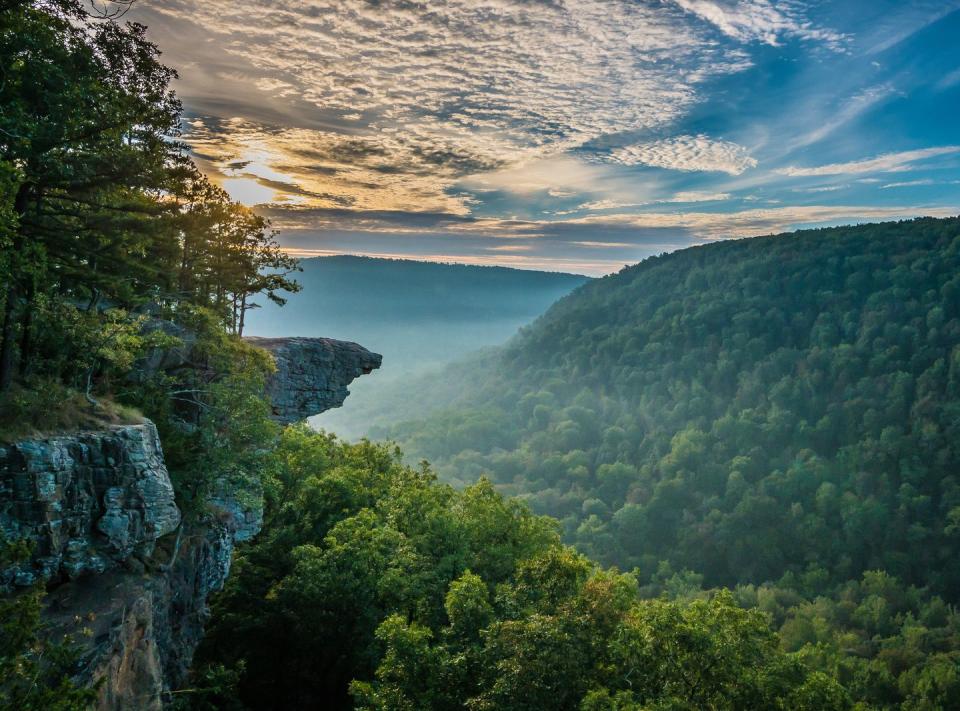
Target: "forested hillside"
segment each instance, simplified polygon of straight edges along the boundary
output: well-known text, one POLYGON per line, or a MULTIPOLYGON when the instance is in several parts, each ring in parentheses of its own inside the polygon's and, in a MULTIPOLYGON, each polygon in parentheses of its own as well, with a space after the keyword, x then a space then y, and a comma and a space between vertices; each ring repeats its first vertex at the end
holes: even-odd
POLYGON ((654 259, 576 290, 501 351, 446 371, 430 399, 454 399, 458 406, 396 429, 415 456, 432 456, 463 491, 437 483, 429 466, 405 468, 400 451, 367 442, 352 446, 302 430, 288 430, 274 454, 264 535, 241 554, 225 591, 216 601, 213 628, 201 652, 196 700, 222 709, 238 702, 257 708, 326 704, 367 709, 429 708, 632 709, 951 709, 960 705, 960 636, 955 565, 960 500, 955 479, 960 220, 918 222, 835 229, 713 245, 654 259), (562 521, 534 516, 523 502, 502 498, 481 474, 562 521), (616 561, 628 574, 607 570, 559 544, 561 535, 602 564, 616 561))
POLYGON ((694 586, 756 586, 788 596, 775 603, 784 645, 841 653, 833 660, 863 687, 857 695, 879 705, 902 703, 903 686, 936 656, 948 678, 959 679, 956 624, 932 612, 959 600, 960 484, 957 479, 960 429, 960 219, 917 221, 820 230, 709 245, 651 259, 583 287, 563 300, 500 352, 448 376, 463 383, 449 408, 386 433, 398 439, 413 456, 432 459, 443 477, 463 485, 486 473, 502 491, 523 496, 536 511, 561 518, 564 538, 595 559, 637 570, 655 588, 669 578, 694 586))
MULTIPOLYGON (((414 469, 401 465, 399 452, 383 444, 345 445, 323 434, 287 428, 275 453, 264 534, 237 558, 233 576, 214 606, 214 622, 200 653, 201 665, 195 687, 189 692, 195 708, 353 708, 369 710, 426 709, 612 710, 617 709, 789 709, 793 711, 839 711, 850 708, 850 695, 832 675, 812 669, 804 656, 782 649, 763 611, 725 591, 702 599, 652 600, 640 590, 635 575, 603 569, 559 542, 555 520, 533 515, 523 503, 500 496, 486 480, 459 492, 437 481, 427 465, 414 469)), ((924 691, 904 690, 921 702, 924 691)))
POLYGON ((507 491, 524 495, 538 511, 562 518, 567 538, 600 559, 650 571, 662 560, 703 573, 709 585, 764 581, 817 569, 833 583, 879 567, 910 583, 927 584, 944 593, 958 590, 960 571, 949 563, 956 551, 960 506, 957 472, 960 401, 960 220, 931 220, 833 229, 710 245, 656 258, 584 287, 562 301, 488 363, 462 397, 462 406, 425 422, 398 427, 394 434, 416 453, 437 461, 443 473, 465 482, 486 471, 507 491))
MULTIPOLYGON (((145 546, 123 537, 135 523, 116 503, 125 490, 79 491, 79 504, 104 504, 89 538, 112 531, 138 553, 120 568, 76 568, 72 579, 8 576, 8 566, 27 560, 37 539, 22 536, 21 515, 28 507, 52 538, 76 523, 42 515, 63 512, 62 454, 50 455, 49 473, 3 467, 3 491, 30 490, 9 505, 0 541, 0 710, 131 708, 95 687, 70 637, 83 637, 106 659, 109 679, 129 697, 182 709, 307 708, 622 711, 960 709, 960 616, 958 439, 960 424, 960 220, 934 220, 818 231, 705 246, 651 260, 577 289, 511 342, 383 404, 433 413, 391 430, 413 453, 437 459, 444 484, 427 462, 411 468, 391 443, 347 444, 301 425, 282 429, 264 391, 277 366, 269 353, 240 339, 260 299, 277 304, 296 291, 296 262, 280 250, 269 224, 203 177, 178 139, 182 109, 145 27, 121 21, 129 2, 87 4, 76 0, 7 0, 0 9, 0 440, 37 453, 49 433, 70 436, 150 418, 163 442, 149 447, 164 478, 147 480, 126 453, 89 464, 90 482, 122 469, 146 508, 151 481, 162 483, 177 511, 145 546), (124 577, 86 591, 124 609, 120 618, 101 616, 101 637, 80 591, 102 573, 124 577), (207 615, 206 602, 230 571, 188 684, 180 688, 207 615), (156 576, 168 576, 203 594, 190 604, 177 587, 140 587, 128 609, 124 595, 156 576), (63 593, 54 612, 73 626, 54 635, 44 603, 47 584, 63 593), (149 662, 169 653, 183 668, 169 684, 149 662), (156 618, 146 610, 163 588, 168 602, 156 618), (243 517, 244 539, 224 520, 243 517)), ((451 300, 453 288, 420 292, 420 307, 489 319, 490 313, 451 300)), ((522 275, 547 288, 571 289, 577 277, 522 275)), ((505 311, 515 275, 491 271, 505 311)), ((92 559, 84 527, 68 543, 92 559)))

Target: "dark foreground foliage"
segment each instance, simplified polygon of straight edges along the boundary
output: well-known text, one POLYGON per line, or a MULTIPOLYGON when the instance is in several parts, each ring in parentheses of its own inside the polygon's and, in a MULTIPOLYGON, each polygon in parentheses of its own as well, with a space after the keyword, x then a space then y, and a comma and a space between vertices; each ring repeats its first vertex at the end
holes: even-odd
POLYGON ((808 669, 800 655, 783 652, 762 611, 741 608, 728 590, 689 600, 643 600, 635 576, 601 568, 559 542, 555 521, 532 515, 525 505, 498 495, 486 480, 459 492, 439 482, 426 466, 415 470, 400 464, 400 453, 383 444, 345 445, 328 436, 294 428, 283 433, 269 492, 272 508, 263 535, 239 556, 226 589, 216 600, 214 620, 200 653, 201 660, 231 666, 244 663, 234 699, 220 688, 205 694, 201 683, 195 691, 199 708, 227 708, 238 700, 252 708, 330 708, 355 706, 362 709, 760 709, 825 710, 850 708, 848 693, 828 675, 808 669))

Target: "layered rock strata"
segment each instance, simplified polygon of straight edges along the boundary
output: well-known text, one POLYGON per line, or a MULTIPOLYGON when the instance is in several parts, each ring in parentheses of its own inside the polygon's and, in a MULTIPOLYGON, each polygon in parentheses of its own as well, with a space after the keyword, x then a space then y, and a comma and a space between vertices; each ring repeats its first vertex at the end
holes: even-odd
POLYGON ((102 431, 24 441, 9 445, 0 445, 0 532, 9 540, 29 540, 33 545, 32 560, 0 571, 0 586, 27 586, 41 579, 49 583, 78 578, 86 573, 102 573, 124 563, 134 556, 149 558, 158 539, 176 530, 181 520, 155 426, 148 422, 139 425, 121 426, 102 431))
MULTIPOLYGON (((183 685, 209 613, 207 598, 226 583, 235 544, 255 537, 262 523, 262 491, 238 491, 238 483, 223 479, 215 486, 204 511, 182 522, 154 424, 147 423, 0 445, 0 532, 9 540, 28 539, 33 545, 32 559, 0 571, 0 587, 9 590, 42 582, 50 589, 44 616, 56 635, 70 634, 80 643, 82 655, 81 681, 100 681, 98 710, 161 709, 172 699, 171 691, 183 685)), ((342 405, 349 393, 347 386, 356 378, 381 366, 381 357, 353 343, 318 338, 247 339, 273 355, 277 368, 267 387, 275 418, 285 425, 342 405)), ((206 366, 193 353, 191 334, 171 331, 171 325, 163 330, 178 337, 182 345, 154 353, 141 364, 140 378, 154 372, 206 366)))

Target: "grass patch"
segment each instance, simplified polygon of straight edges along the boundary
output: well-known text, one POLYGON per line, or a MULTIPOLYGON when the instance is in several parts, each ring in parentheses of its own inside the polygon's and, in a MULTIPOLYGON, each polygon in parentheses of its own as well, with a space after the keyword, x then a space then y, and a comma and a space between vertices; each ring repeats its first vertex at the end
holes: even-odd
POLYGON ((37 381, 24 385, 16 385, 8 392, 0 395, 0 443, 11 443, 22 439, 43 437, 79 431, 101 429, 114 425, 139 424, 144 421, 144 416, 135 409, 117 403, 105 397, 98 397, 96 406, 89 402, 81 392, 50 381, 37 381))

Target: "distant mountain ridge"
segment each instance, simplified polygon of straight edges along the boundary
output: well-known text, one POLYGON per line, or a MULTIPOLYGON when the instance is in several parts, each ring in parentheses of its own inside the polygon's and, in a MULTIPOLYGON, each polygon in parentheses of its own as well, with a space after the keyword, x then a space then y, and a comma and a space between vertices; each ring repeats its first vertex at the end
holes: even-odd
MULTIPOLYGON (((348 256, 308 258, 302 261, 303 272, 297 276, 304 290, 290 296, 288 304, 281 308, 269 302, 248 314, 245 335, 267 337, 289 336, 324 337, 360 343, 383 356, 383 367, 372 377, 351 385, 351 396, 348 407, 327 412, 313 424, 351 438, 361 435, 399 386, 405 387, 416 379, 416 374, 439 368, 486 347, 499 346, 546 311, 554 302, 592 279, 586 276, 495 267, 348 256)), ((427 381, 418 391, 431 390, 427 381)))
POLYGON ((304 290, 291 296, 283 309, 267 302, 248 314, 246 334, 253 336, 321 336, 358 342, 384 355, 384 373, 395 373, 396 369, 441 364, 482 347, 502 343, 519 328, 542 314, 552 303, 587 281, 588 277, 569 274, 520 270, 501 267, 438 263, 351 256, 304 258, 298 279, 304 290))

